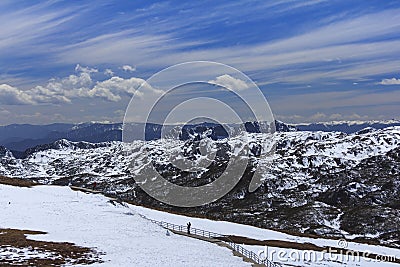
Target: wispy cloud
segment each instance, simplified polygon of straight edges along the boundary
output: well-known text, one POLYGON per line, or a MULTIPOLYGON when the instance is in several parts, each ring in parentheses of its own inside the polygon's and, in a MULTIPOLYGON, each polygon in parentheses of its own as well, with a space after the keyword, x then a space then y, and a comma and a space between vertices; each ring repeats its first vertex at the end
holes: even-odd
POLYGON ((400 79, 392 78, 390 79, 382 79, 382 81, 377 84, 386 85, 400 85, 400 79))
MULTIPOLYGON (((0 2, 0 59, 2 66, 0 77, 0 104, 22 106, 26 112, 35 113, 31 106, 38 108, 49 104, 82 102, 103 101, 101 105, 93 105, 98 113, 101 108, 123 101, 134 93, 136 88, 149 76, 165 67, 186 61, 207 60, 229 64, 243 71, 256 81, 268 94, 270 86, 292 86, 291 93, 285 94, 279 89, 271 104, 283 116, 300 116, 304 119, 316 119, 324 113, 326 119, 337 117, 350 118, 354 113, 371 117, 375 114, 396 114, 396 104, 400 103, 397 86, 385 87, 386 91, 372 89, 400 83, 396 75, 400 61, 400 7, 396 2, 375 4, 369 2, 345 4, 339 1, 305 1, 289 0, 267 1, 222 1, 211 5, 207 2, 165 2, 159 3, 113 2, 99 0, 96 5, 73 2, 46 1, 39 4, 26 2, 17 6, 13 1, 0 2), (67 75, 75 65, 75 73, 67 75), (335 109, 346 109, 342 113, 335 109), (324 87, 328 84, 339 86, 324 87), (135 77, 130 77, 134 70, 135 77)), ((245 88, 228 77, 218 77, 219 81, 245 88)))
MULTIPOLYGON (((67 23, 77 16, 74 12, 78 9, 76 8, 65 8, 53 10, 51 8, 51 1, 38 4, 17 10, 5 8, 0 19, 2 27, 0 31, 0 52, 6 54, 11 51, 21 53, 38 53, 41 47, 45 44, 44 39, 58 32, 62 29, 62 25, 67 23), (31 47, 32 43, 36 45, 36 50, 25 50, 24 47, 31 47)), ((46 47, 48 48, 51 43, 47 43, 46 47)))
POLYGON ((324 1, 298 1, 286 0, 265 3, 261 1, 252 5, 241 2, 227 2, 216 5, 210 12, 199 13, 196 17, 190 16, 197 7, 192 5, 171 6, 167 3, 150 5, 137 9, 136 13, 125 16, 116 17, 107 22, 99 22, 99 26, 92 29, 81 28, 79 32, 73 32, 73 25, 79 25, 83 12, 75 13, 79 8, 87 11, 91 8, 74 6, 53 8, 52 2, 32 6, 8 13, 0 19, 3 25, 9 25, 0 31, 2 53, 7 54, 46 53, 49 64, 75 64, 79 62, 88 65, 108 64, 119 65, 124 64, 157 69, 184 61, 201 60, 211 60, 230 64, 247 72, 260 73, 263 82, 310 82, 320 78, 335 79, 358 79, 369 76, 387 73, 386 64, 394 61, 392 55, 400 53, 400 42, 393 38, 400 34, 400 9, 388 9, 379 12, 332 17, 329 21, 324 17, 303 29, 277 39, 265 39, 261 34, 258 42, 227 46, 222 41, 202 34, 196 38, 188 37, 199 30, 212 26, 208 23, 220 24, 230 17, 236 19, 225 23, 238 23, 242 15, 251 20, 261 20, 267 11, 269 15, 328 4, 324 1), (167 9, 190 14, 181 17, 177 16, 168 19, 162 18, 167 9), (120 23, 131 23, 138 26, 114 31, 120 23), (64 31, 71 33, 71 42, 56 37, 64 31), (373 61, 376 68, 364 68, 365 72, 359 70, 360 65, 364 66, 373 61), (277 74, 283 69, 288 70, 286 74, 277 79, 277 74), (18 43, 18 52, 15 48, 18 43))
POLYGON ((207 40, 192 42, 180 39, 172 33, 154 36, 148 34, 121 32, 99 36, 65 48, 60 55, 60 61, 73 63, 79 60, 88 64, 117 63, 125 61, 134 62, 141 66, 157 68, 185 61, 199 60, 212 60, 230 64, 248 72, 262 72, 264 81, 291 82, 312 82, 322 78, 333 79, 356 79, 386 73, 392 70, 387 66, 397 64, 392 55, 400 53, 400 42, 390 37, 399 35, 400 29, 400 9, 393 9, 332 22, 327 25, 317 27, 291 37, 251 45, 209 48, 203 47, 207 40), (288 70, 285 76, 278 79, 273 77, 283 69, 288 70))

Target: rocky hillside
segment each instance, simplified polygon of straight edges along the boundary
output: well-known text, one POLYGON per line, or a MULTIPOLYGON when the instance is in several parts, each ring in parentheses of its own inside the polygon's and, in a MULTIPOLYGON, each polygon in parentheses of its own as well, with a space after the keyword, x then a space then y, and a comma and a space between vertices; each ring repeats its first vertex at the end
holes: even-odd
MULTIPOLYGON (((206 160, 199 152, 200 140, 190 139, 179 141, 156 140, 150 141, 135 141, 130 144, 125 144, 117 141, 94 144, 62 140, 46 146, 41 146, 30 150, 23 159, 16 159, 8 150, 0 150, 0 175, 38 179, 43 182, 65 185, 69 184, 90 187, 96 182, 96 188, 111 196, 117 194, 121 198, 145 205, 216 219, 231 221, 263 227, 321 236, 346 237, 400 247, 400 127, 389 127, 381 130, 369 129, 357 133, 292 131, 274 133, 273 140, 277 149, 272 157, 261 157, 257 146, 251 148, 251 159, 241 180, 226 196, 210 204, 195 208, 177 208, 161 203, 150 197, 135 183, 134 177, 140 174, 150 161, 166 179, 176 184, 186 186, 199 186, 215 181, 226 168, 230 158, 234 156, 241 144, 240 137, 218 140, 204 137, 216 156, 209 166, 194 172, 181 171, 169 163, 170 158, 188 157, 196 165, 206 160), (249 185, 256 165, 262 176, 262 185, 253 193, 249 193, 249 185)), ((257 140, 265 138, 262 134, 251 133, 250 138, 257 140)))

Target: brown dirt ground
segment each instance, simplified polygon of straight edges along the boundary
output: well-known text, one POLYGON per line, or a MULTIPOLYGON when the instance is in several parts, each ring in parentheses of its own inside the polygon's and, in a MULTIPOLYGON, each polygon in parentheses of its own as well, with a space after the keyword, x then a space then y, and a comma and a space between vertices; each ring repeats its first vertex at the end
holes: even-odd
POLYGON ((103 261, 100 258, 101 253, 99 253, 92 248, 80 247, 71 243, 61 242, 57 242, 39 241, 27 239, 26 235, 43 234, 47 234, 43 232, 26 230, 10 229, 0 229, 0 251, 4 251, 8 246, 11 248, 21 248, 42 252, 49 252, 53 253, 58 257, 50 258, 45 258, 41 259, 39 258, 23 259, 25 255, 21 255, 21 259, 13 259, 0 256, 0 266, 62 266, 66 264, 90 264, 103 261))
POLYGON ((39 184, 30 180, 17 178, 11 178, 3 176, 0 176, 0 184, 10 185, 14 186, 25 187, 31 187, 39 184))

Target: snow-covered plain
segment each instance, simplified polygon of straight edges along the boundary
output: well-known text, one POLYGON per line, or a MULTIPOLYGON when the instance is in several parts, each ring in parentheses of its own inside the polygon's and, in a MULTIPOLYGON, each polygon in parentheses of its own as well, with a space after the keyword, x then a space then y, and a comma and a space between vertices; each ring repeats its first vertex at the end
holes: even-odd
MULTIPOLYGON (((172 234, 168 237, 165 230, 143 218, 139 214, 152 219, 183 225, 190 221, 193 227, 223 234, 243 236, 261 240, 279 240, 303 243, 310 243, 320 246, 340 247, 337 240, 308 238, 295 236, 275 231, 229 222, 190 217, 168 213, 132 205, 125 207, 121 205, 113 206, 105 196, 72 191, 69 187, 49 186, 38 186, 31 188, 22 188, 4 185, 0 185, 0 228, 26 229, 47 232, 47 235, 30 235, 30 239, 47 241, 64 242, 72 242, 79 246, 92 247, 106 255, 102 256, 104 263, 94 265, 112 266, 251 266, 239 258, 233 256, 230 250, 207 242, 172 234)), ((291 260, 302 256, 304 251, 268 247, 269 260, 274 250, 273 260, 280 263, 284 266, 379 266, 398 266, 398 264, 354 258, 341 260, 325 253, 323 261, 321 252, 315 253, 317 261, 312 262, 291 260), (285 254, 278 258, 278 252, 285 254)), ((379 246, 368 245, 352 242, 347 242, 346 247, 355 251, 366 252, 392 256, 400 258, 400 250, 379 246)), ((257 253, 267 248, 261 246, 249 246, 244 247, 257 253)), ((27 253, 23 257, 37 257, 39 256, 27 253)), ((0 262, 2 256, 10 252, 4 251, 0 255, 0 262)))
MULTIPOLYGON (((199 218, 195 218, 163 212, 142 207, 134 207, 139 213, 155 220, 164 221, 176 224, 184 224, 188 221, 191 221, 192 227, 227 235, 234 235, 263 240, 278 240, 302 243, 310 243, 318 246, 325 247, 345 248, 363 253, 364 252, 371 254, 386 255, 386 256, 400 258, 400 250, 398 249, 352 242, 345 242, 341 240, 321 239, 295 236, 280 232, 246 225, 223 221, 216 221, 199 218)), ((268 247, 268 259, 271 260, 271 255, 273 250, 277 253, 281 252, 283 256, 278 258, 276 253, 272 258, 274 262, 280 263, 283 266, 352 266, 377 266, 390 267, 399 266, 399 264, 389 262, 377 261, 360 257, 350 257, 348 260, 345 255, 341 258, 334 255, 325 253, 322 261, 322 252, 316 254, 316 261, 312 262, 295 260, 297 255, 302 256, 304 251, 292 249, 285 249, 268 247)), ((249 246, 247 245, 243 247, 256 253, 262 251, 266 251, 266 247, 260 246, 249 246)), ((306 254, 305 260, 308 259, 306 254)))
MULTIPOLYGON (((113 206, 103 195, 96 195, 73 191, 69 187, 49 186, 38 186, 31 188, 22 188, 4 185, 0 185, 0 228, 7 228, 33 230, 47 232, 47 235, 30 235, 30 239, 47 241, 64 242, 72 242, 79 246, 96 248, 97 251, 106 253, 101 257, 105 263, 93 264, 103 266, 251 266, 239 257, 235 257, 229 249, 207 242, 172 234, 167 237, 166 230, 137 215, 143 210, 135 206, 113 206)), ((2 252, 0 259, 8 252, 2 252)), ((28 253, 22 257, 29 257, 28 253)))

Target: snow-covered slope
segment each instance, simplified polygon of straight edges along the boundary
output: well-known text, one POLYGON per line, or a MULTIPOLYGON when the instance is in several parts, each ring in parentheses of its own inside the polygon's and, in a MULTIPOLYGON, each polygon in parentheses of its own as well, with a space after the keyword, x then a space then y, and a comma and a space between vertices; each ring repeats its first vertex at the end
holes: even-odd
MULTIPOLYGON (((0 160, 0 175, 30 178, 37 178, 45 182, 64 185, 70 184, 89 187, 96 181, 97 188, 107 194, 118 195, 124 199, 147 205, 218 219, 228 220, 261 227, 288 230, 300 233, 337 237, 350 236, 369 241, 377 241, 383 244, 400 247, 400 180, 400 127, 389 127, 381 130, 371 129, 357 133, 349 134, 338 132, 278 132, 273 137, 278 146, 272 162, 264 158, 258 159, 263 182, 260 188, 253 193, 249 193, 248 186, 252 176, 252 166, 247 169, 240 183, 225 197, 205 207, 187 210, 167 206, 152 199, 137 186, 133 178, 141 172, 148 153, 160 173, 176 184, 187 186, 195 186, 207 184, 216 179, 225 169, 230 151, 226 144, 240 144, 240 138, 225 140, 211 141, 219 152, 215 163, 195 173, 189 174, 178 170, 168 163, 168 159, 184 151, 197 163, 204 160, 197 152, 196 142, 188 140, 184 141, 135 141, 130 144, 115 142, 96 144, 70 142, 66 140, 59 141, 45 148, 33 149, 26 159, 16 159, 8 152, 0 160)), ((249 134, 254 138, 263 138, 261 134, 249 134)))
MULTIPOLYGON (((158 211, 140 207, 136 207, 140 213, 150 218, 157 220, 170 222, 176 224, 185 224, 189 219, 194 227, 205 229, 226 235, 242 236, 259 240, 275 240, 300 243, 301 244, 311 244, 322 247, 345 248, 359 252, 366 252, 373 254, 392 256, 400 259, 400 250, 381 246, 371 245, 353 242, 348 242, 341 240, 312 238, 308 237, 301 237, 271 230, 254 227, 246 225, 223 221, 216 221, 199 218, 195 218, 158 211)), ((342 266, 355 266, 394 267, 399 265, 390 261, 385 262, 363 257, 341 257, 333 254, 325 253, 323 258, 321 252, 311 252, 318 256, 316 260, 310 262, 307 257, 295 259, 297 255, 307 255, 311 250, 302 251, 297 249, 273 247, 250 245, 245 245, 246 249, 253 251, 258 254, 262 251, 268 251, 268 259, 278 263, 282 266, 308 266, 312 267, 329 266, 337 267, 342 266)))
MULTIPOLYGON (((97 251, 106 253, 102 257, 104 263, 94 265, 105 266, 251 266, 239 258, 233 256, 231 251, 211 243, 181 236, 172 234, 168 237, 165 230, 143 218, 140 215, 157 220, 183 225, 190 221, 193 227, 227 235, 243 236, 260 240, 276 240, 335 247, 339 247, 340 241, 336 240, 301 237, 246 225, 222 221, 216 221, 173 214, 132 205, 122 206, 111 205, 106 197, 99 195, 94 195, 73 191, 67 187, 49 186, 39 186, 31 188, 22 188, 0 185, 0 200, 2 211, 0 215, 0 228, 6 228, 40 230, 49 233, 45 235, 28 236, 31 239, 49 241, 72 242, 78 245, 88 247, 95 247, 97 251)), ((313 262, 306 262, 294 259, 295 255, 304 255, 304 251, 286 248, 268 247, 269 254, 273 251, 286 251, 286 256, 275 254, 273 259, 285 266, 309 266, 313 267, 328 266, 380 266, 389 267, 398 265, 391 263, 374 261, 366 258, 350 258, 349 260, 337 261, 334 256, 326 254, 323 260, 317 260, 313 262)), ((368 245, 352 242, 347 242, 347 248, 357 251, 400 257, 400 250, 380 246, 368 245)), ((258 253, 267 249, 263 246, 250 246, 245 247, 258 253)), ((0 245, 0 261, 3 254, 0 245)))
MULTIPOLYGON (((71 242, 80 246, 95 247, 97 251, 106 253, 102 257, 104 263, 92 265, 107 266, 251 266, 240 258, 234 256, 230 250, 207 242, 172 234, 168 237, 165 230, 139 216, 140 209, 132 205, 128 207, 120 206, 114 206, 108 202, 108 199, 100 195, 90 195, 73 191, 69 187, 47 186, 39 186, 31 188, 21 188, 4 185, 0 185, 0 228, 6 228, 36 230, 47 232, 49 234, 30 236, 29 238, 37 240, 65 242, 71 242)), ((4 254, 4 248, 0 245, 0 263, 4 254)))

